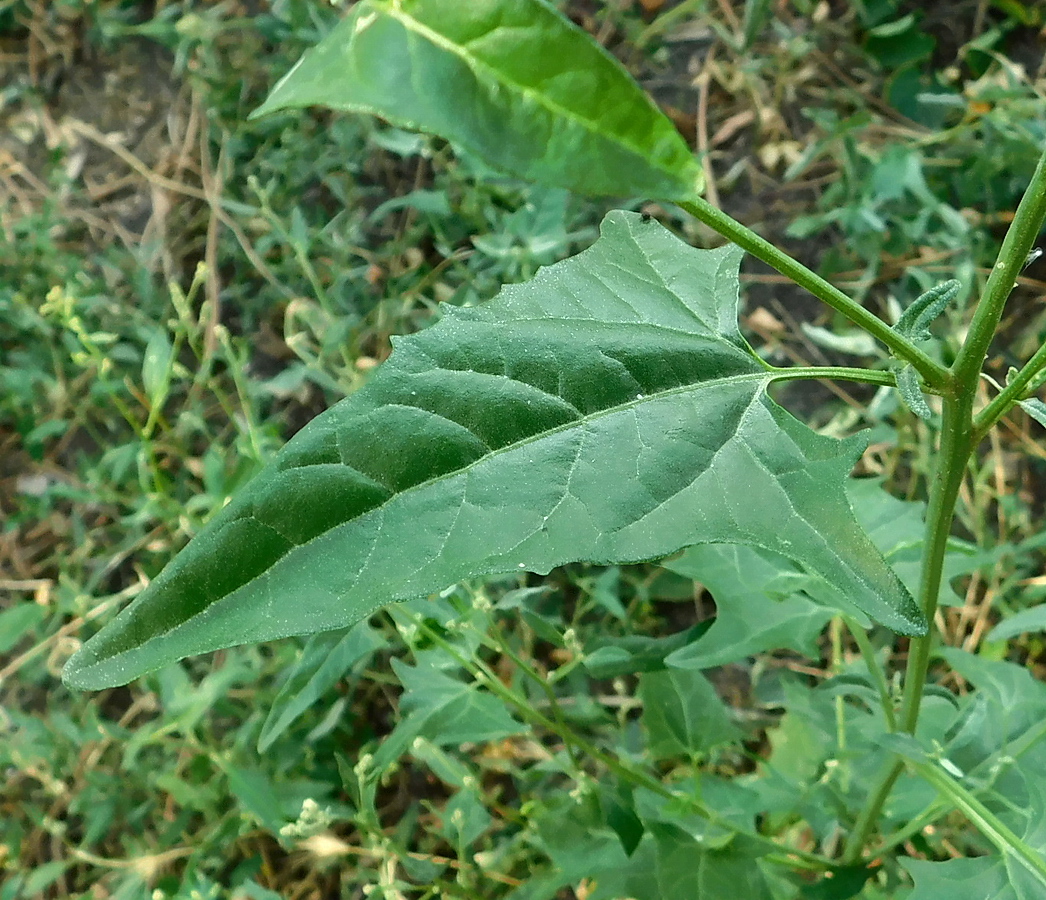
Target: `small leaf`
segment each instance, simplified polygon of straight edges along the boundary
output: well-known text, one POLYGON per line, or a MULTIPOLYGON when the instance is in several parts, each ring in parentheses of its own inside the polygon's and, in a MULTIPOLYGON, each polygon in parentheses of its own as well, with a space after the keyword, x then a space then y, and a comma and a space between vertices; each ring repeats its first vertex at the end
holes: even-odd
POLYGON ((45 609, 42 605, 32 602, 20 602, 0 612, 0 654, 6 654, 22 640, 25 635, 42 622, 45 615, 45 609))
MULTIPOLYGON (((772 896, 755 854, 731 844, 721 849, 710 849, 676 826, 654 823, 625 868, 618 873, 607 873, 605 880, 616 892, 596 895, 605 898, 628 897, 641 900, 746 900, 772 896)), ((601 888, 605 879, 597 879, 601 888)))
POLYGON ((800 595, 815 579, 781 556, 744 546, 712 544, 689 548, 683 555, 664 564, 668 569, 699 581, 711 594, 717 606, 717 615, 707 633, 672 653, 665 661, 669 666, 690 669, 706 669, 736 661, 768 650, 789 649, 812 656, 816 639, 836 611, 800 595))
POLYGON ((908 900, 998 900, 1033 900, 1037 895, 1021 896, 1013 889, 1006 868, 998 857, 983 857, 975 859, 957 859, 944 862, 931 862, 903 857, 899 860, 915 881, 915 888, 908 896, 908 900))
POLYGON ((934 287, 919 296, 903 313, 893 329, 898 334, 912 341, 920 342, 930 339, 929 325, 942 313, 958 294, 961 284, 958 280, 952 279, 934 287))
MULTIPOLYGON (((766 651, 788 648, 809 656, 814 654, 813 642, 829 619, 839 610, 854 614, 846 596, 825 580, 803 571, 795 562, 765 550, 735 545, 710 544, 693 547, 663 563, 664 567, 701 583, 714 598, 718 613, 705 634, 696 634, 664 660, 669 666, 704 669, 732 662, 766 651)), ((917 588, 921 570, 925 502, 900 501, 883 490, 876 479, 851 479, 847 485, 847 497, 861 526, 910 592, 917 588)), ((958 600, 950 581, 974 568, 973 548, 954 538, 948 544, 939 602, 954 603, 958 600)))
POLYGON ((399 708, 403 726, 410 730, 412 735, 427 737, 439 746, 447 746, 492 741, 520 733, 525 728, 512 717, 500 699, 479 689, 476 685, 461 681, 426 660, 413 668, 393 657, 391 664, 404 689, 399 708))
MULTIPOLYGON (((916 885, 909 900, 928 900, 943 897, 975 900, 1038 900, 1046 894, 1046 868, 1043 853, 1046 848, 1046 800, 1042 785, 1042 761, 1021 760, 1032 770, 1016 777, 1021 789, 1019 795, 1007 795, 1006 781, 1013 783, 1014 757, 995 761, 995 772, 988 776, 989 789, 977 796, 968 786, 943 773, 934 779, 936 788, 969 817, 996 847, 997 854, 970 860, 952 860, 940 864, 901 860, 913 877, 916 885), (1001 770, 1002 784, 995 779, 1001 770)), ((927 778, 927 770, 921 766, 919 771, 927 778)))
POLYGON ((843 332, 834 331, 804 322, 800 327, 804 334, 819 346, 845 354, 859 356, 876 356, 879 352, 879 346, 875 338, 866 332, 855 329, 843 332))
POLYGON ((721 744, 738 739, 742 734, 731 721, 728 711, 710 683, 697 671, 686 669, 672 669, 664 671, 644 673, 640 678, 639 695, 643 702, 642 724, 648 736, 648 750, 654 759, 670 759, 674 757, 699 755, 721 744))
POLYGON ((523 570, 544 573, 578 559, 614 565, 660 558, 697 543, 724 542, 757 546, 788 557, 835 586, 860 610, 901 633, 919 634, 927 627, 917 605, 855 520, 843 487, 866 442, 860 435, 841 441, 817 434, 785 412, 765 395, 771 377, 737 330, 739 250, 697 251, 639 215, 616 212, 606 218, 597 244, 571 260, 544 269, 526 285, 506 287, 496 300, 476 308, 447 307, 440 323, 409 338, 394 339, 394 352, 361 389, 309 424, 106 629, 83 646, 65 668, 66 683, 83 688, 121 684, 178 658, 238 644, 350 626, 392 601, 425 596, 465 578, 523 570))
POLYGON ((241 768, 230 762, 224 762, 222 766, 229 780, 229 787, 232 794, 238 801, 243 811, 254 818, 268 831, 277 833, 286 820, 286 810, 277 795, 268 773, 260 768, 241 768))
POLYGON ((585 194, 639 195, 656 199, 680 201, 693 198, 702 188, 701 169, 683 138, 613 57, 543 0, 364 0, 318 45, 308 52, 276 87, 254 117, 282 109, 317 105, 380 116, 393 124, 436 134, 467 149, 498 170, 585 194))
MULTIPOLYGON (((1012 755, 1015 744, 1025 741, 1029 735, 1038 735, 1046 716, 1046 687, 1025 668, 1009 662, 989 660, 956 648, 939 648, 938 653, 954 671, 976 687, 976 693, 963 699, 963 719, 953 730, 947 750, 950 758, 964 771, 969 772, 992 763, 1000 755, 1012 755)), ((1033 770, 1043 764, 1042 753, 1046 747, 1037 741, 1033 754, 1025 749, 1023 764, 1031 763, 1033 770)))
POLYGON ((489 829, 493 821, 478 791, 474 787, 459 790, 447 803, 442 812, 443 835, 451 845, 463 854, 489 829))
POLYGON ((915 890, 908 896, 908 900, 940 900, 943 896, 953 900, 1018 900, 1018 896, 1009 885, 1005 867, 998 858, 982 857, 977 859, 953 859, 946 862, 930 862, 920 859, 901 858, 901 863, 915 881, 915 890))
POLYGON ((922 392, 918 373, 911 364, 905 364, 896 375, 897 390, 903 402, 915 415, 924 420, 932 420, 933 413, 928 405, 922 392))
POLYGON ((1019 401, 1019 406, 1033 419, 1040 424, 1046 427, 1046 405, 1040 400, 1032 398, 1027 400, 1019 401))
POLYGON ((748 51, 752 46, 767 22, 772 13, 770 0, 745 0, 744 7, 742 50, 748 51))
POLYGON ((605 821, 618 837, 626 854, 630 855, 634 852, 643 836, 645 830, 642 822, 636 812, 632 786, 627 783, 619 783, 614 789, 603 791, 600 795, 600 803, 605 821))
POLYGON ((149 339, 143 355, 142 374, 143 388, 152 408, 162 404, 166 397, 169 387, 170 370, 173 356, 173 348, 164 329, 158 327, 149 339))
POLYGON ((382 646, 382 642, 377 633, 365 623, 360 623, 353 628, 323 633, 312 637, 302 651, 300 659, 270 708, 258 740, 258 751, 263 754, 280 735, 342 677, 347 670, 382 646))
POLYGON ((1019 635, 1034 632, 1046 632, 1046 604, 1041 603, 1033 607, 1021 611, 1005 619, 993 628, 985 639, 990 642, 1008 640, 1019 635))
MULTIPOLYGON (((699 639, 709 628, 712 622, 703 622, 683 631, 661 638, 655 638, 643 635, 632 635, 606 640, 590 652, 586 651, 583 661, 585 669, 592 678, 609 679, 626 675, 665 670, 667 656, 699 639)), ((706 545, 706 549, 714 549, 719 545, 706 545)))

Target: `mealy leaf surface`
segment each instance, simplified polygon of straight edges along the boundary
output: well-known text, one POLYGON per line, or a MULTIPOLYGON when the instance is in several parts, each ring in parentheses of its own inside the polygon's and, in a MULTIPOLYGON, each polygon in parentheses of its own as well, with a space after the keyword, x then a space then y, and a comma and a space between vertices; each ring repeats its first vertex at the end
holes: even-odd
POLYGON ((855 519, 843 487, 864 443, 861 435, 842 441, 816 434, 770 400, 764 391, 772 376, 746 344, 737 327, 739 249, 694 250, 657 224, 619 211, 607 216, 595 245, 475 309, 448 307, 440 323, 411 337, 394 339, 394 352, 365 386, 307 425, 260 475, 225 507, 127 609, 72 657, 63 676, 72 687, 95 688, 122 683, 179 658, 239 644, 346 627, 393 601, 427 595, 465 578, 517 570, 541 573, 575 560, 614 564, 656 559, 698 543, 738 543, 775 551, 830 582, 868 615, 904 634, 926 629, 915 603, 855 519))

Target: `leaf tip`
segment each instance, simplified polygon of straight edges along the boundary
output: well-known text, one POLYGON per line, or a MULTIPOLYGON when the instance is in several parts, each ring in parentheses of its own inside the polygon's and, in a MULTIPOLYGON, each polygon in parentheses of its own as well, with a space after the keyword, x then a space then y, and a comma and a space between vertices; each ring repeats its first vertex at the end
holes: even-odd
POLYGON ((97 691, 125 685, 156 667, 143 666, 133 650, 113 652, 111 624, 84 643, 66 662, 61 673, 61 679, 64 686, 75 691, 97 691))
POLYGON ((295 63, 287 73, 277 81, 262 104, 247 116, 247 121, 252 121, 284 108, 287 104, 280 97, 284 87, 304 62, 306 55, 302 55, 295 63))
POLYGON ((86 649, 82 647, 66 662, 61 674, 61 681, 66 688, 75 691, 91 691, 98 690, 115 685, 100 682, 92 676, 92 663, 84 658, 86 649))

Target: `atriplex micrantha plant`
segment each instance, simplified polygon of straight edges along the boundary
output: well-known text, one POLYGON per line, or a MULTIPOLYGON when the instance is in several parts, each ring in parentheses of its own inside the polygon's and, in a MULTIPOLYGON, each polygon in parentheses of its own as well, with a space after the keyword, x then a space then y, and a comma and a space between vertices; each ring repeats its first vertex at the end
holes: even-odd
MULTIPOLYGON (((891 884, 913 897, 1046 897, 1045 689, 1017 667, 936 645, 932 622, 943 593, 954 509, 968 463, 988 431, 1018 403, 1041 422, 1045 409, 1031 397, 1046 371, 1046 348, 1037 351, 981 409, 974 402, 984 360, 1005 304, 1046 216, 1046 156, 1034 173, 950 367, 927 352, 928 327, 957 293, 954 281, 929 290, 892 326, 701 198, 702 169, 674 128, 611 57, 543 0, 364 0, 277 85, 257 115, 311 105, 378 115, 395 124, 439 135, 506 173, 583 193, 636 196, 675 204, 729 239, 719 250, 693 250, 649 218, 621 211, 607 215, 595 245, 477 308, 446 308, 437 325, 394 343, 394 353, 359 390, 305 427, 246 489, 233 498, 127 609, 78 651, 65 668, 65 683, 80 690, 119 685, 180 658, 238 644, 348 628, 389 603, 433 594, 466 578, 518 571, 542 573, 572 561, 619 564, 660 559, 690 547, 670 565, 715 587, 714 566, 734 559, 733 577, 760 571, 794 586, 773 601, 760 589, 717 598, 721 620, 774 616, 796 599, 850 629, 864 666, 795 697, 809 729, 825 713, 823 746, 804 787, 771 763, 754 776, 727 782, 700 773, 700 752, 738 736, 725 717, 701 716, 718 702, 699 670, 779 646, 772 627, 760 639, 727 639, 725 630, 649 642, 645 655, 621 646, 598 649, 589 668, 596 677, 642 673, 648 706, 675 690, 680 752, 694 763, 687 778, 662 780, 654 766, 599 754, 618 780, 610 801, 575 810, 574 867, 589 877, 590 898, 761 898, 882 896, 891 884), (916 559, 905 562, 854 510, 897 501, 849 476, 867 441, 824 437, 791 416, 766 395, 775 381, 837 378, 897 389, 906 405, 936 428, 938 444, 916 559), (894 360, 883 368, 775 368, 753 351, 738 328, 738 266, 744 250, 786 275, 882 343, 894 360), (907 856, 898 848, 958 809, 983 837, 984 854, 945 862, 907 856), (868 639, 874 622, 909 638, 907 671, 894 680, 868 639), (960 699, 926 683, 931 660, 953 668, 978 689, 960 699), (818 840, 799 847, 797 820, 818 840), (831 778, 833 763, 851 776, 831 778)), ((522 707, 497 677, 482 688, 522 707)), ((547 721, 534 710, 516 709, 523 721, 547 721)))

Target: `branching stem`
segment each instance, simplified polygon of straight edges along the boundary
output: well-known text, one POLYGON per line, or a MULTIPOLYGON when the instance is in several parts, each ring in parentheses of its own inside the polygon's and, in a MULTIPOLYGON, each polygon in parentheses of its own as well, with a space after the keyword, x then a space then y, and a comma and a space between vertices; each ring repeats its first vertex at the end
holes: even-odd
MULTIPOLYGON (((930 629, 926 635, 911 640, 899 724, 900 730, 915 734, 935 635, 932 628, 941 586, 944 559, 958 497, 966 468, 980 438, 1016 400, 1046 362, 1046 351, 1040 350, 1025 367, 1021 375, 974 420, 973 403, 984 360, 999 323, 1005 303, 1046 218, 1046 154, 1045 150, 1016 212, 956 360, 947 374, 939 448, 930 484, 919 600, 930 629)), ((844 855, 847 862, 859 862, 876 824, 880 812, 904 764, 899 760, 884 765, 848 839, 844 855)))
POLYGON ((682 208, 714 230, 807 290, 888 347, 897 358, 912 364, 930 388, 939 391, 945 390, 950 382, 948 370, 855 301, 823 278, 758 235, 701 198, 695 198, 691 201, 680 204, 682 208))
POLYGON ((896 377, 894 373, 886 370, 877 370, 855 367, 831 366, 802 366, 804 367, 786 368, 769 367, 775 381, 810 380, 839 380, 871 384, 888 387, 896 387, 896 377))

